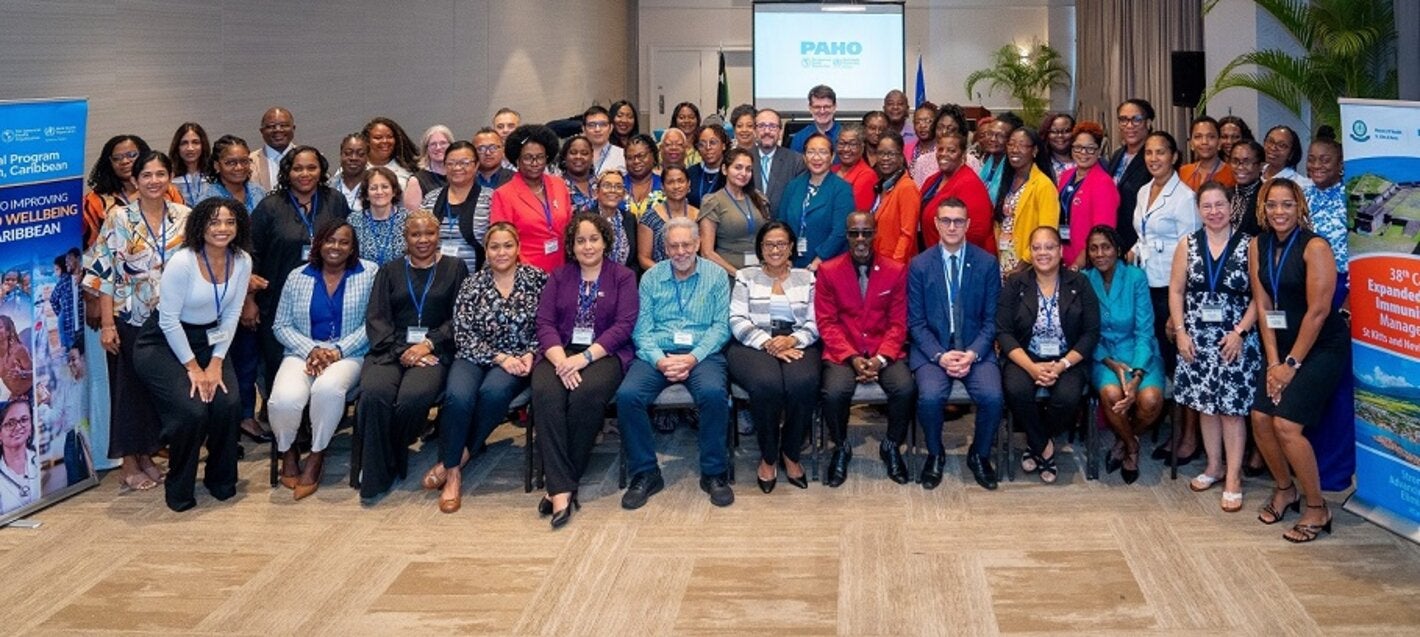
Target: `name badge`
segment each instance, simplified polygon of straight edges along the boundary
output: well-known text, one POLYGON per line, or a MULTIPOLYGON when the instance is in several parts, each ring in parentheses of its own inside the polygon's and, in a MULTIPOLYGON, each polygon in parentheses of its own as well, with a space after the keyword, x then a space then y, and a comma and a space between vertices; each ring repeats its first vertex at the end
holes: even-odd
POLYGON ((1043 357, 1050 358, 1058 358, 1061 354, 1061 342, 1057 339, 1042 339, 1038 344, 1038 354, 1043 357))
POLYGON ((406 343, 412 345, 421 343, 426 340, 429 328, 419 327, 408 327, 406 335, 406 343))
POLYGON ((592 344, 594 337, 594 332, 593 328, 587 327, 577 327, 573 329, 571 344, 578 345, 588 346, 592 344))
POLYGON ((800 254, 804 254, 808 252, 808 244, 806 238, 799 238, 797 242, 797 252, 800 254))
POLYGON ((1150 243, 1154 251, 1158 253, 1162 253, 1165 249, 1165 245, 1164 241, 1157 239, 1152 239, 1150 243))
POLYGON ((311 250, 311 245, 302 245, 302 257, 301 257, 303 261, 308 261, 310 256, 311 250))
POLYGON ((458 256, 458 246, 441 245, 440 250, 441 256, 454 257, 458 256))
POLYGON ((206 331, 207 344, 212 345, 229 340, 231 336, 230 332, 219 327, 217 328, 213 328, 206 331))
POLYGON ((747 267, 755 266, 759 265, 759 260, 757 256, 754 252, 748 252, 744 254, 744 266, 747 267))
POLYGON ((1070 241, 1070 229, 1069 225, 1061 225, 1058 229, 1061 239, 1064 243, 1070 241))
POLYGON ((559 251, 559 242, 555 239, 549 239, 544 242, 544 255, 551 255, 559 251))
POLYGON ((1270 329, 1288 329, 1287 317, 1284 311, 1276 310, 1272 310, 1265 313, 1266 323, 1270 329))
POLYGON ((673 343, 677 346, 684 346, 689 347, 694 345, 693 335, 691 333, 682 331, 676 331, 673 335, 673 343))
POLYGON ((1202 306, 1201 313, 1202 320, 1206 323, 1221 323, 1224 319, 1224 314, 1222 306, 1202 306))

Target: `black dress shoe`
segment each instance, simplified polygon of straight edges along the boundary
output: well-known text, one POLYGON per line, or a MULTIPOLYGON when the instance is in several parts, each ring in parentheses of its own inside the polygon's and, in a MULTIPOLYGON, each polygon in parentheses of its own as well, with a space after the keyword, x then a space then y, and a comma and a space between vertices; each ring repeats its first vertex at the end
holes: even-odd
POLYGON ((560 511, 553 512, 550 521, 550 525, 553 530, 558 529, 565 525, 569 522, 574 510, 580 510, 580 504, 575 491, 571 496, 568 505, 560 511))
MULTIPOLYGON (((1200 444, 1193 453, 1185 456, 1179 456, 1177 459, 1177 466, 1183 466, 1189 464, 1200 457, 1204 451, 1201 444, 1200 444)), ((1167 466, 1173 466, 1168 463, 1167 458, 1165 462, 1167 466)))
POLYGON ((806 473, 796 477, 789 475, 786 470, 785 477, 787 482, 800 489, 808 489, 808 478, 806 473))
POLYGON ((623 496, 621 504, 624 509, 633 510, 643 507, 650 497, 661 491, 664 487, 664 482, 659 470, 653 470, 640 473, 635 475, 623 496))
POLYGON ((990 463, 989 459, 982 458, 974 453, 968 452, 968 466, 972 473, 975 480, 979 485, 988 490, 994 490, 998 488, 998 479, 994 470, 990 463))
POLYGON ((756 475, 757 484, 763 493, 768 494, 773 491, 777 483, 777 475, 767 480, 757 477, 756 475))
POLYGON ((700 488, 710 496, 711 503, 718 507, 725 507, 731 505, 734 501, 733 491, 729 485, 725 474, 705 476, 700 477, 700 488))
POLYGON ((880 457, 884 464, 885 470, 889 478, 897 484, 906 484, 910 479, 905 461, 897 443, 885 439, 880 446, 880 457))
POLYGON ((844 443, 833 450, 828 469, 828 474, 825 480, 826 486, 835 488, 841 486, 846 480, 849 463, 852 457, 852 451, 844 443))
POLYGON ((258 431, 254 433, 246 428, 239 425, 239 431, 240 435, 256 443, 263 444, 268 444, 274 440, 271 433, 259 429, 260 425, 257 425, 258 431))
POLYGON ((931 490, 936 488, 942 481, 945 464, 945 457, 936 455, 929 454, 926 459, 920 474, 920 481, 924 489, 931 490))
POLYGON ((1117 458, 1110 454, 1105 457, 1104 466, 1107 474, 1113 473, 1121 468, 1122 464, 1122 458, 1117 458))
POLYGON ((550 497, 544 495, 539 501, 537 508, 540 515, 544 517, 553 514, 553 505, 550 497))

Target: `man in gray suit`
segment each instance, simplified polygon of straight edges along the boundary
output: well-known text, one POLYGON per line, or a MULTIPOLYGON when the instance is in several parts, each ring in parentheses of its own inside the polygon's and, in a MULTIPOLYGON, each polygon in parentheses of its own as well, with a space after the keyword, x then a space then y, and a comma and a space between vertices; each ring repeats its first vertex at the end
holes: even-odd
POLYGON ((793 150, 779 146, 782 133, 781 117, 775 110, 766 108, 758 111, 755 116, 756 137, 758 142, 757 159, 753 167, 756 184, 769 201, 771 210, 778 210, 780 200, 788 183, 806 170, 803 156, 793 150))

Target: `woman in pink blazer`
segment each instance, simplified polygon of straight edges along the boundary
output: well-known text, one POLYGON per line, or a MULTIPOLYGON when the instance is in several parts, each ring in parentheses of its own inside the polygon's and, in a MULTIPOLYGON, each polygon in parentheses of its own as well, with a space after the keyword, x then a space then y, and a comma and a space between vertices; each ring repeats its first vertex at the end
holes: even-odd
POLYGON ((1087 259, 1085 247, 1088 234, 1095 225, 1103 224, 1112 227, 1116 224, 1119 193, 1110 175, 1099 163, 1099 154, 1105 133, 1100 125, 1091 121, 1083 121, 1076 125, 1072 133, 1071 155, 1077 165, 1062 174, 1057 185, 1060 196, 1060 233, 1062 237, 1062 262, 1068 267, 1078 270, 1083 268, 1087 259))

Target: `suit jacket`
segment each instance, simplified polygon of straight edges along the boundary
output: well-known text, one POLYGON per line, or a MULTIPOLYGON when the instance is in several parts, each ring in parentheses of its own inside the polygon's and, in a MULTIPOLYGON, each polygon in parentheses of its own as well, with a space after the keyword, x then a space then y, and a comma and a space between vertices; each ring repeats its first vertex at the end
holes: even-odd
POLYGON ((776 210, 776 218, 789 224, 798 238, 807 240, 808 250, 795 256, 793 260, 794 267, 806 267, 815 257, 826 260, 845 252, 847 248, 845 230, 847 218, 854 208, 851 186, 841 178, 831 173, 825 175, 816 195, 806 208, 804 203, 808 193, 810 174, 806 172, 789 183, 784 192, 780 206, 776 210))
POLYGON ((1030 245, 1030 236, 1038 227, 1045 226, 1058 227, 1060 209, 1058 193, 1052 181, 1036 166, 1032 163, 1028 179, 1022 189, 1015 208, 1015 217, 1013 233, 1015 250, 1019 261, 1029 262, 1031 258, 1030 245))
MULTIPOLYGON (((1062 356, 1072 350, 1084 357, 1082 363, 1091 359, 1100 339, 1100 311, 1097 298, 1087 277, 1077 272, 1062 267, 1058 283, 1061 325, 1065 338, 1062 356)), ((1001 357, 1007 358, 1012 351, 1026 347, 1029 343, 1039 310, 1038 290, 1034 268, 1028 268, 1007 278, 1002 287, 996 317, 1001 357)))
POLYGON ((944 184, 940 170, 928 178, 921 187, 921 197, 927 199, 921 210, 920 233, 925 249, 936 245, 941 241, 935 220, 939 204, 949 197, 957 197, 966 204, 970 224, 967 231, 966 240, 994 256, 997 249, 994 233, 994 208, 985 185, 975 171, 963 164, 944 184), (927 200, 929 191, 933 195, 927 200))
MULTIPOLYGON (((250 154, 252 161, 252 170, 250 181, 258 186, 263 192, 268 193, 276 189, 278 185, 278 180, 276 176, 269 173, 264 150, 267 146, 263 145, 251 149, 250 154)), ((287 153, 298 145, 293 140, 287 148, 287 153)), ((248 208, 254 207, 256 203, 249 203, 248 208)))
POLYGON ((552 225, 548 226, 542 202, 537 198, 521 177, 514 177, 494 191, 490 206, 489 225, 504 221, 510 222, 518 229, 521 260, 550 273, 564 263, 564 231, 572 216, 572 207, 569 193, 564 180, 548 175, 543 175, 544 192, 552 217, 552 225), (550 240, 556 240, 558 248, 549 254, 544 249, 545 243, 550 240))
POLYGON ((889 191, 882 193, 875 215, 877 222, 874 247, 879 256, 896 261, 904 266, 918 253, 917 237, 921 203, 919 191, 916 183, 904 172, 889 191))
POLYGON ((856 266, 848 253, 822 263, 818 271, 815 292, 815 315, 824 348, 824 360, 841 364, 852 357, 881 355, 892 361, 903 357, 907 332, 907 267, 877 254, 870 268, 866 296, 860 291, 856 266))
MULTIPOLYGON (((594 323, 594 343, 601 345, 608 355, 618 357, 624 372, 636 352, 631 337, 639 313, 639 297, 635 274, 629 269, 619 264, 604 262, 598 278, 599 293, 593 307, 594 323)), ((549 348, 558 346, 567 347, 571 342, 576 317, 582 270, 577 263, 562 265, 552 272, 542 292, 536 316, 538 347, 536 357, 539 362, 549 348)))
MULTIPOLYGON (((1141 146, 1140 151, 1133 157, 1124 172, 1123 178, 1117 183, 1119 198, 1115 227, 1120 236, 1122 252, 1128 252, 1134 245, 1138 238, 1137 232, 1134 228, 1133 220, 1139 188, 1151 180, 1143 159, 1143 150, 1141 146)), ((1121 147, 1111 156, 1108 166, 1110 177, 1114 175, 1127 148, 1121 147)))
MULTIPOLYGON (((1063 259, 1065 264, 1071 264, 1078 254, 1085 251, 1089 231, 1094 227, 1101 224, 1113 226, 1117 221, 1119 193, 1109 174, 1099 163, 1089 169, 1079 187, 1075 190, 1070 202, 1070 240, 1063 248, 1063 259)), ((1070 168, 1061 175, 1057 184, 1057 191, 1063 193, 1064 187, 1075 179, 1078 168, 1070 168)))
MULTIPOLYGON (((915 257, 908 268, 908 329, 911 340, 909 352, 909 367, 914 370, 924 365, 934 364, 940 354, 960 348, 953 346, 948 303, 948 288, 945 271, 944 252, 939 243, 915 257)), ((962 319, 959 329, 962 349, 973 351, 981 362, 994 362, 994 345, 997 327, 996 316, 1001 288, 999 269, 996 259, 977 246, 965 241, 962 248, 961 279, 960 284, 962 319)))
MULTIPOLYGON (((777 147, 771 163, 768 187, 762 189, 770 204, 769 209, 773 211, 778 209, 783 193, 789 182, 807 170, 802 155, 788 148, 777 147)), ((755 148, 751 153, 753 161, 753 176, 757 188, 763 185, 759 149, 755 148)))
POLYGON ((876 173, 865 159, 861 160, 845 173, 841 172, 841 167, 835 169, 835 173, 849 183, 852 188, 855 211, 867 211, 871 209, 875 197, 874 188, 879 180, 876 173))

